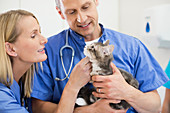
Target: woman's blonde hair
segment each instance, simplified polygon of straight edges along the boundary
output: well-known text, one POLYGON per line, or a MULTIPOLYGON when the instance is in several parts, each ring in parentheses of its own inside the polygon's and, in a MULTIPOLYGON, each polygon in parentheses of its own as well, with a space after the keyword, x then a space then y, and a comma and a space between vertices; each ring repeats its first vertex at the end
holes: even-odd
MULTIPOLYGON (((22 31, 17 27, 18 23, 23 17, 27 16, 31 16, 36 19, 36 20, 39 25, 37 18, 31 13, 27 11, 23 10, 12 10, 10 11, 9 11, 0 15, 0 60, 1 64, 0 67, 0 82, 7 86, 8 88, 13 82, 13 77, 12 64, 12 60, 8 54, 6 53, 5 46, 5 42, 14 43, 22 31)), ((24 97, 30 97, 30 94, 32 90, 32 85, 34 70, 35 70, 34 63, 25 73, 22 77, 21 79, 24 87, 24 97)))

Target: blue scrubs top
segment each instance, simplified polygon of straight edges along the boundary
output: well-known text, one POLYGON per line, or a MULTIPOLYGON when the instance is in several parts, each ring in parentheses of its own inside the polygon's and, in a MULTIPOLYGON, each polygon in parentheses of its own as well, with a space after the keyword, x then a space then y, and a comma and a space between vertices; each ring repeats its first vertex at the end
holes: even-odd
POLYGON ((26 108, 21 106, 20 95, 21 95, 20 91, 20 87, 16 81, 14 80, 12 85, 9 87, 11 88, 9 88, 3 84, 1 82, 0 85, 0 113, 30 113, 25 109, 26 108))
MULTIPOLYGON (((170 60, 169 62, 165 70, 165 71, 169 78, 170 78, 170 60)), ((165 87, 169 89, 170 89, 170 79, 168 82, 164 84, 165 87)))
MULTIPOLYGON (((166 83, 168 80, 168 78, 158 63, 153 57, 143 43, 136 38, 105 28, 100 24, 103 33, 99 40, 99 42, 103 42, 107 40, 110 40, 110 44, 114 44, 114 49, 113 54, 114 58, 113 62, 116 66, 125 70, 132 74, 138 81, 140 85, 139 88, 142 92, 146 92, 154 90, 166 83)), ((63 81, 56 81, 55 79, 56 77, 60 78, 64 78, 66 76, 63 69, 60 56, 60 49, 65 45, 66 39, 66 32, 69 31, 68 40, 69 45, 73 47, 75 51, 75 54, 72 69, 81 59, 85 57, 83 53, 85 45, 86 45, 83 37, 78 34, 69 28, 68 30, 65 30, 58 34, 49 38, 48 37, 48 42, 46 45, 46 53, 48 57, 46 61, 43 62, 43 72, 39 70, 34 79, 34 85, 32 95, 32 97, 40 99, 46 101, 50 101, 56 103, 58 103, 62 94, 62 92, 68 80, 69 79, 67 79, 63 81)), ((63 58, 65 67, 68 73, 68 71, 70 66, 72 50, 67 48, 63 50, 63 58)), ((135 110, 132 108, 130 108, 127 113, 135 113, 135 110)))

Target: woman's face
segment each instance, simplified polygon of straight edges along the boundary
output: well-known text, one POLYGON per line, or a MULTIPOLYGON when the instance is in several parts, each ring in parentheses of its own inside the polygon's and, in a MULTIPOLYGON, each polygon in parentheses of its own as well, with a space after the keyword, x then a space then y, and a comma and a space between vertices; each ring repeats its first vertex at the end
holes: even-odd
POLYGON ((20 21, 17 27, 20 31, 21 33, 17 39, 15 43, 13 43, 13 46, 17 55, 15 58, 22 62, 29 63, 41 62, 45 60, 46 60, 47 57, 45 53, 44 46, 47 42, 47 39, 42 36, 39 30, 40 30, 39 24, 37 23, 36 19, 31 16, 24 16, 20 21))

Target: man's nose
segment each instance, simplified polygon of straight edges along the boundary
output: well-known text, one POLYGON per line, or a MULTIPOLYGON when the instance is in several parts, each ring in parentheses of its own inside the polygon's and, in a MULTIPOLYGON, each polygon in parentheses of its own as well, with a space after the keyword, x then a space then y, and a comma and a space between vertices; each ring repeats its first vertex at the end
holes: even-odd
POLYGON ((82 23, 86 21, 87 17, 84 13, 80 12, 81 13, 78 13, 77 17, 77 21, 80 23, 82 23))

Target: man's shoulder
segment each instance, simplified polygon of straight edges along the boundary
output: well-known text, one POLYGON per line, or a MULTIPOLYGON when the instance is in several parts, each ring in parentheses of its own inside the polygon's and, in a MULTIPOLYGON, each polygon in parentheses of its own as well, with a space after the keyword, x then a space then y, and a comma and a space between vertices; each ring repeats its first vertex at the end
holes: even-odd
POLYGON ((55 46, 59 47, 61 45, 65 43, 64 40, 66 36, 66 31, 64 30, 59 33, 48 38, 48 40, 47 44, 44 45, 47 47, 52 47, 53 48, 55 46))
POLYGON ((64 30, 59 33, 48 38, 48 41, 46 45, 45 43, 45 48, 49 51, 47 52, 51 51, 55 51, 59 50, 61 46, 65 43, 64 39, 66 36, 66 31, 64 30))
POLYGON ((61 40, 61 38, 62 38, 66 35, 66 31, 64 30, 59 33, 52 36, 48 38, 48 41, 61 40))
POLYGON ((104 30, 106 37, 110 38, 114 40, 124 41, 127 42, 125 41, 130 42, 132 41, 139 42, 139 39, 135 37, 121 32, 114 30, 106 28, 105 27, 105 32, 104 30))

